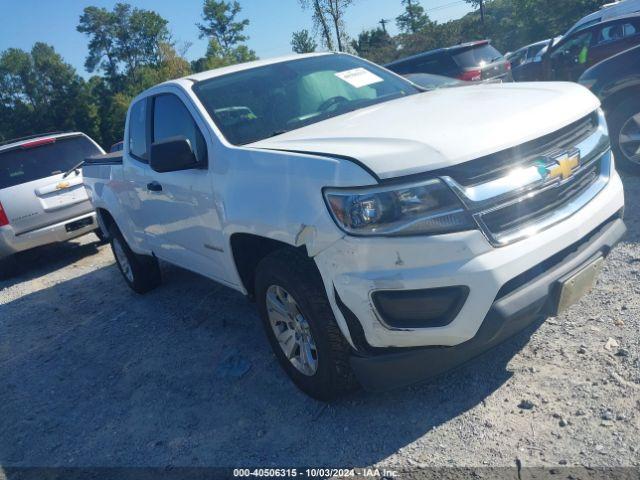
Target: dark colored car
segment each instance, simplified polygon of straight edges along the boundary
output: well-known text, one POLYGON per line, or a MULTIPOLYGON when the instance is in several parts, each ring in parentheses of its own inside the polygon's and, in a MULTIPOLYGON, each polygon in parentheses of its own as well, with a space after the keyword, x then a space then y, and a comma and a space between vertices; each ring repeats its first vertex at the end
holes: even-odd
POLYGON ((123 150, 123 141, 119 141, 111 146, 109 152, 111 153, 118 152, 123 150))
POLYGON ((512 76, 515 81, 528 81, 532 80, 539 75, 542 58, 541 51, 551 43, 551 38, 543 41, 537 42, 523 47, 511 53, 506 54, 505 57, 511 64, 512 76))
POLYGON ((616 161, 619 166, 630 171, 640 172, 640 45, 601 62, 584 72, 578 81, 583 85, 588 88, 601 99, 606 115, 609 127, 609 131, 616 161))
POLYGON ((472 81, 497 80, 511 81, 511 65, 498 50, 493 47, 488 40, 483 40, 429 51, 389 63, 385 67, 401 75, 423 73, 433 74, 457 78, 461 80, 472 81))
POLYGON ((581 74, 590 67, 616 54, 640 44, 640 14, 634 14, 599 23, 592 26, 574 32, 564 37, 556 44, 548 49, 542 60, 542 80, 577 81, 581 74))

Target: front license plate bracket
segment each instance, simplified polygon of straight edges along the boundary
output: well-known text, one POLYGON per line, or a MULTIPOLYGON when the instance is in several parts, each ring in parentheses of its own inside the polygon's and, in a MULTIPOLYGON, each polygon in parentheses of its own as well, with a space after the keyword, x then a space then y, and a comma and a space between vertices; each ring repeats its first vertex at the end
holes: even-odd
POLYGON ((551 316, 556 316, 566 311, 569 307, 577 302, 593 288, 602 269, 604 259, 601 255, 590 261, 578 270, 570 273, 558 280, 555 291, 556 291, 554 305, 556 306, 551 316))

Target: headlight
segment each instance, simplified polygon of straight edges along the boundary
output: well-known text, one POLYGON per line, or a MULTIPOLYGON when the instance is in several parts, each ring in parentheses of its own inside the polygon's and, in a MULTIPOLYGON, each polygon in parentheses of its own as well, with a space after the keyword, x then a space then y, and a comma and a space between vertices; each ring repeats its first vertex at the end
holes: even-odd
POLYGON ((370 235, 403 236, 447 233, 477 228, 473 220, 454 193, 441 180, 434 179, 409 185, 397 185, 351 189, 341 189, 337 188, 325 189, 324 194, 332 216, 341 229, 350 235, 370 235))

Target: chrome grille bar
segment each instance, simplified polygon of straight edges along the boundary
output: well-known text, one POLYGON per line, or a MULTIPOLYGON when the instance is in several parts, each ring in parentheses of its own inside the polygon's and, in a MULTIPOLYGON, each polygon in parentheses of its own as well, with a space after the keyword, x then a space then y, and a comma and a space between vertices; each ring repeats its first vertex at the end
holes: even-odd
MULTIPOLYGON (((441 179, 449 185, 472 215, 487 238, 495 246, 504 246, 537 233, 561 221, 582 208, 608 184, 612 166, 612 157, 604 113, 598 110, 598 128, 585 139, 576 138, 577 144, 570 151, 579 152, 581 160, 578 167, 571 170, 567 179, 564 175, 553 178, 545 172, 559 165, 556 157, 567 151, 559 149, 542 152, 526 165, 515 168, 502 177, 472 186, 463 186, 450 176, 442 176, 441 179), (492 223, 484 221, 492 215, 513 207, 519 205, 523 212, 523 223, 514 228, 500 229, 491 228, 492 223), (566 203, 555 205, 555 211, 549 212, 543 207, 539 212, 526 210, 545 198, 539 195, 557 196, 566 203)), ((518 223, 516 218, 512 223, 518 223)))

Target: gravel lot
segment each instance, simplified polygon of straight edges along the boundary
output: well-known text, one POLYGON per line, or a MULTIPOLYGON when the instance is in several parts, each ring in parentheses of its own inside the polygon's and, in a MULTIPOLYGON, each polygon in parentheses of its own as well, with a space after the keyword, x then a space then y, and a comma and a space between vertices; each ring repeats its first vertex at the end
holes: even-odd
POLYGON ((19 275, 0 281, 0 466, 22 466, 367 466, 374 465, 402 469, 420 466, 514 466, 517 459, 522 466, 640 466, 640 370, 639 360, 640 290, 640 178, 626 177, 628 235, 610 256, 596 290, 562 316, 538 324, 469 365, 424 385, 376 395, 359 392, 335 404, 323 405, 299 393, 279 369, 261 329, 254 306, 237 293, 195 275, 170 266, 163 266, 164 286, 143 297, 129 291, 116 268, 109 247, 96 244, 93 234, 68 244, 42 248, 24 255, 19 275))

